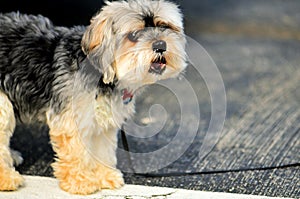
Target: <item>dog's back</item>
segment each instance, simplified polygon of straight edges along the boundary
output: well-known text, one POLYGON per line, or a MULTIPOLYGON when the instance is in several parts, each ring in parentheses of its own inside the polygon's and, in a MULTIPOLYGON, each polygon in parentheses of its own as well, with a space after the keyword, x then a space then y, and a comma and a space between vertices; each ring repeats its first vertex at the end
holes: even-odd
POLYGON ((17 13, 10 13, 6 14, 0 14, 0 91, 7 94, 14 106, 16 116, 24 122, 34 119, 42 117, 45 111, 45 107, 49 107, 50 100, 54 99, 57 92, 53 91, 54 84, 62 83, 57 79, 63 73, 67 74, 72 70, 71 67, 74 58, 74 54, 81 51, 80 42, 83 31, 58 27, 54 26, 47 18, 41 16, 25 15, 17 13), (72 32, 74 36, 69 36, 72 32))

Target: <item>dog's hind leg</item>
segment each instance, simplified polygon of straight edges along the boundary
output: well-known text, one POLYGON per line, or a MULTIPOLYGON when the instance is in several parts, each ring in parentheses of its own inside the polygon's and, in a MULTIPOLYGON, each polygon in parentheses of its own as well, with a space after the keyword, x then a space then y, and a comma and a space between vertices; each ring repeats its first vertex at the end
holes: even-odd
POLYGON ((10 138, 12 135, 16 124, 14 114, 13 107, 11 103, 6 95, 0 91, 0 191, 12 191, 23 185, 24 181, 23 177, 17 172, 13 166, 13 160, 9 146, 10 138))

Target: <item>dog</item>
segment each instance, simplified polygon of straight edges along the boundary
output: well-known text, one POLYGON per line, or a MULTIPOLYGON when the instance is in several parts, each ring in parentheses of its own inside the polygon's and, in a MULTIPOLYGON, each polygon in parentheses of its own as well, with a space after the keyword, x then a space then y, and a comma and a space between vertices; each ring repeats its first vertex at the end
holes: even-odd
POLYGON ((124 122, 134 114, 135 99, 142 87, 164 79, 176 77, 183 72, 187 65, 187 57, 185 51, 186 39, 184 34, 183 19, 182 13, 176 4, 163 0, 130 0, 107 2, 99 12, 92 18, 89 27, 77 26, 70 28, 54 26, 46 17, 21 14, 17 12, 4 14, 0 14, 0 185, 0 191, 13 191, 24 185, 24 179, 14 167, 14 163, 20 163, 22 159, 16 151, 10 149, 9 142, 17 123, 44 123, 48 125, 51 143, 55 152, 55 161, 52 165, 55 177, 59 180, 59 186, 68 193, 87 195, 103 189, 118 189, 124 184, 122 173, 116 167, 117 131, 124 122), (90 74, 82 72, 83 67, 93 66, 96 72, 90 74), (96 85, 91 81, 96 75, 97 79, 96 85))

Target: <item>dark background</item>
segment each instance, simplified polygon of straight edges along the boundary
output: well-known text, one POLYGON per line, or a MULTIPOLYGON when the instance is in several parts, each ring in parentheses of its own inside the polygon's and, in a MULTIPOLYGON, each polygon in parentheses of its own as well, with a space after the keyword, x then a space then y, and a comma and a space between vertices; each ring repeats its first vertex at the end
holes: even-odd
POLYGON ((51 19, 55 25, 63 26, 84 25, 88 25, 90 19, 99 9, 103 4, 101 0, 60 0, 26 0, 0 0, 0 12, 9 12, 18 11, 22 13, 31 14, 36 14, 34 15, 40 14, 47 17, 51 19))

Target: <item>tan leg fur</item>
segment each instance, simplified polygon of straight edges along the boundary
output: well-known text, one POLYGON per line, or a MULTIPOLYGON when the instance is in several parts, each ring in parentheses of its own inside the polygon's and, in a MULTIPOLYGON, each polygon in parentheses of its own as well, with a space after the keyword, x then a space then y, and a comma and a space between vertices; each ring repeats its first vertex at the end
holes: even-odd
POLYGON ((22 176, 17 172, 13 166, 13 161, 9 147, 10 138, 12 135, 16 124, 14 114, 13 107, 6 95, 0 92, 0 191, 12 191, 17 189, 24 184, 24 180, 22 176))
MULTIPOLYGON (((53 147, 57 157, 56 162, 52 165, 54 169, 54 174, 60 182, 60 187, 64 190, 70 193, 86 195, 108 187, 109 189, 120 188, 124 183, 121 172, 114 168, 106 165, 102 162, 97 160, 84 145, 73 118, 72 111, 66 111, 60 115, 48 118, 48 124, 50 128, 50 136, 53 147)), ((116 154, 109 154, 114 157, 116 154)))

